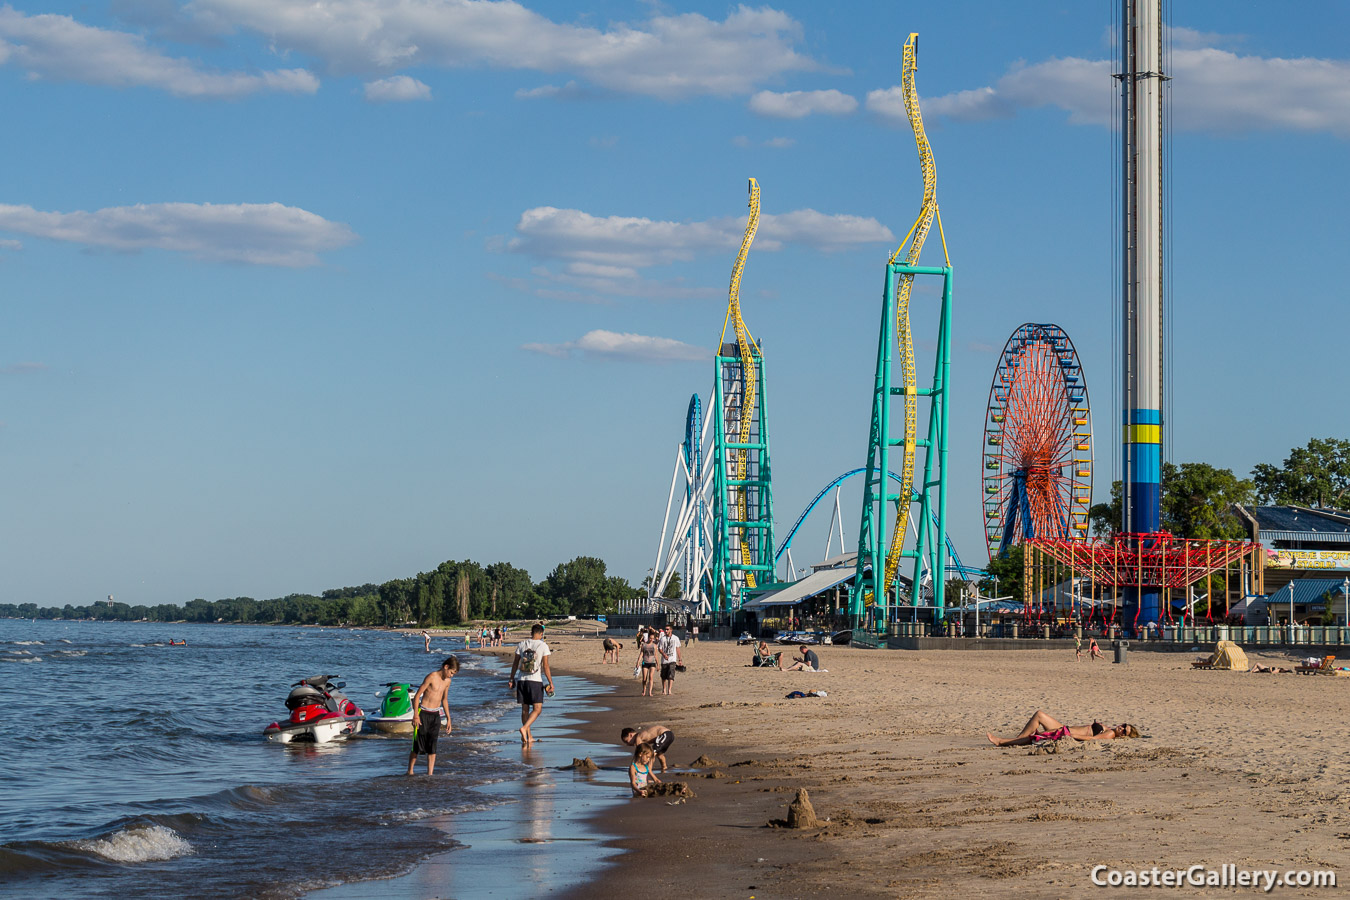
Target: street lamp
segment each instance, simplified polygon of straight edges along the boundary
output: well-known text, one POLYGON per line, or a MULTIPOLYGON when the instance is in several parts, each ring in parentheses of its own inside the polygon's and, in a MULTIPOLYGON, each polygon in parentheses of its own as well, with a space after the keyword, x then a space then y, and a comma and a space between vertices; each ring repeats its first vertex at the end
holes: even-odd
POLYGON ((1343 597, 1345 620, 1342 627, 1350 625, 1350 576, 1346 576, 1343 583, 1343 597))

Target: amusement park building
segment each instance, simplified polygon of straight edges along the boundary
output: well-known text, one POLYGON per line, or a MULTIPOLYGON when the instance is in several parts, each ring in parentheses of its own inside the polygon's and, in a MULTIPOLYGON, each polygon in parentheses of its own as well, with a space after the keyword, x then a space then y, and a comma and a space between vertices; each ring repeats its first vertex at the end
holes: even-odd
POLYGON ((1333 579, 1339 582, 1350 573, 1350 512, 1295 506, 1250 507, 1238 504, 1236 510, 1246 525, 1250 539, 1265 548, 1265 563, 1261 575, 1263 582, 1260 593, 1270 596, 1270 606, 1278 608, 1278 596, 1288 602, 1289 592, 1279 593, 1292 584, 1292 595, 1297 598, 1304 592, 1299 584, 1308 579, 1333 579))

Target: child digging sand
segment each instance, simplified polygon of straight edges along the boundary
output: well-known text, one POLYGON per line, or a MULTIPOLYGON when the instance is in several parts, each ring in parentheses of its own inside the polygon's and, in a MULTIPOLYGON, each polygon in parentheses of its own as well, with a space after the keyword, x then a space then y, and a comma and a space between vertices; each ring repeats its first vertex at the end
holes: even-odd
POLYGON ((636 747, 643 744, 651 745, 655 760, 660 762, 660 771, 664 773, 667 769, 666 751, 673 745, 675 736, 672 730, 662 725, 652 724, 641 729, 631 728, 624 728, 621 733, 621 741, 626 745, 636 747))
POLYGON ((647 797, 649 785, 661 783, 659 777, 650 770, 655 757, 651 743, 642 743, 637 746, 633 761, 629 768, 630 783, 634 797, 647 797))

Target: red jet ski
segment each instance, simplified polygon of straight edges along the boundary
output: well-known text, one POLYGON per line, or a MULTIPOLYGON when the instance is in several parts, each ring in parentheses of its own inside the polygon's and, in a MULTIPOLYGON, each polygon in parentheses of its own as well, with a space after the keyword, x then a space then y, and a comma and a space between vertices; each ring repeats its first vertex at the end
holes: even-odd
POLYGON ((363 711, 341 691, 346 683, 333 681, 335 675, 309 677, 294 684, 285 702, 290 714, 287 720, 270 724, 263 730, 267 739, 281 743, 299 742, 324 743, 346 738, 362 731, 365 716, 363 711))

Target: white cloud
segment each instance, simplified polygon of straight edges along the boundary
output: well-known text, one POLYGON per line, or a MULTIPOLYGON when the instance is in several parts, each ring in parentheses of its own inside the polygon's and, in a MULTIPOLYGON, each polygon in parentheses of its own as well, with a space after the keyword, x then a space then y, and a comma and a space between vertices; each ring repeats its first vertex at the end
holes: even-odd
POLYGON ((0 231, 127 252, 154 249, 186 253, 198 259, 291 267, 313 266, 319 262, 318 254, 350 244, 358 238, 346 224, 331 222, 307 210, 276 204, 211 204, 165 203, 106 208, 92 212, 80 211, 65 213, 39 211, 27 206, 0 205, 0 231))
POLYGON ((705 361, 712 357, 711 351, 672 339, 628 333, 620 333, 604 330, 592 330, 576 340, 560 343, 529 343, 522 346, 524 350, 560 358, 574 357, 652 363, 688 361, 705 361))
POLYGON ((17 251, 24 249, 21 241, 9 239, 0 239, 0 250, 17 251))
POLYGON ((431 88, 421 81, 405 75, 398 75, 366 83, 364 87, 364 98, 370 102, 406 102, 432 99, 431 88))
MULTIPOLYGON (((674 222, 622 216, 597 217, 579 210, 539 207, 524 211, 516 226, 516 235, 504 245, 507 249, 537 257, 562 259, 601 266, 639 268, 690 260, 701 252, 722 252, 739 246, 747 218, 729 217, 697 222, 674 222)), ((822 213, 808 208, 784 214, 762 214, 755 249, 773 251, 790 242, 828 251, 864 243, 892 243, 895 239, 891 231, 872 217, 822 213)))
MULTIPOLYGON (((1206 40, 1232 39, 1176 28, 1172 35, 1180 37, 1171 54, 1171 122, 1176 129, 1224 134, 1267 130, 1324 132, 1350 139, 1350 60, 1271 58, 1239 54, 1212 47, 1183 46, 1206 40)), ((1109 61, 1071 58, 1056 58, 1030 65, 1018 63, 994 85, 956 92, 923 101, 924 113, 960 120, 982 120, 1011 117, 1021 110, 1053 105, 1068 112, 1072 124, 1109 125, 1114 119, 1118 92, 1109 61)), ((871 111, 898 124, 906 121, 899 87, 869 92, 865 105, 871 111)))
POLYGON ((813 91, 798 91, 781 93, 765 90, 754 94, 749 100, 749 109, 758 115, 776 118, 797 119, 816 113, 835 115, 849 115, 858 108, 858 101, 853 97, 834 89, 813 91))
POLYGON ((208 71, 189 60, 169 57, 150 47, 137 35, 83 25, 68 16, 50 14, 29 16, 6 6, 0 8, 0 64, 15 65, 40 78, 117 87, 149 87, 187 98, 234 98, 260 92, 313 94, 318 89, 319 81, 305 69, 285 69, 257 73, 208 71))
POLYGON ((569 99, 585 96, 586 93, 575 80, 570 80, 562 86, 550 84, 528 89, 522 88, 515 91, 515 98, 520 99, 554 99, 565 98, 569 99))
POLYGON ((794 48, 804 35, 801 25, 786 13, 766 7, 738 6, 720 22, 698 14, 654 15, 640 24, 614 23, 603 29, 555 22, 511 0, 329 0, 321 4, 308 0, 193 0, 185 8, 195 19, 225 33, 241 28, 258 33, 281 52, 294 51, 314 56, 339 73, 387 72, 415 66, 480 67, 573 73, 593 84, 616 91, 673 99, 699 95, 731 95, 749 92, 763 82, 789 72, 815 70, 820 66, 794 48))
POLYGON ((776 137, 765 141, 763 146, 774 149, 785 149, 790 148, 796 144, 795 139, 786 137, 776 137))
MULTIPOLYGON (((756 248, 760 248, 762 239, 765 250, 775 250, 787 243, 803 245, 827 252, 843 249, 852 245, 872 243, 895 243, 895 237, 889 228, 878 222, 875 218, 844 214, 825 214, 809 208, 782 214, 766 214, 761 216, 756 248)), ((745 219, 740 219, 735 226, 743 231, 745 219)))
POLYGON ((538 265, 531 271, 537 280, 530 291, 542 298, 584 303, 608 303, 613 297, 624 297, 655 300, 709 299, 718 295, 718 288, 689 286, 683 278, 653 279, 645 277, 632 267, 598 265, 584 262, 570 262, 560 272, 538 265))

